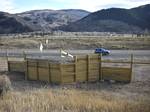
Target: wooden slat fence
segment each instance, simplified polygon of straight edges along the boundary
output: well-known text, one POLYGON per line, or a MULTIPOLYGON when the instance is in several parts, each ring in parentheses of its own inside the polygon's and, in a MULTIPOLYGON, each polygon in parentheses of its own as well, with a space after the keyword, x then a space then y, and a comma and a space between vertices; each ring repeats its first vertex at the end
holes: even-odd
POLYGON ((8 63, 6 62, 8 62, 7 58, 2 57, 4 58, 0 57, 0 72, 5 71, 9 70, 8 69, 8 63))
MULTIPOLYGON (((43 60, 27 59, 26 63, 27 71, 26 69, 27 79, 32 80, 37 80, 44 81, 52 83, 64 83, 83 82, 89 82, 101 80, 112 80, 130 82, 131 80, 132 70, 132 66, 131 66, 124 68, 118 67, 120 68, 114 67, 102 67, 102 63, 101 56, 96 54, 92 54, 94 55, 87 55, 75 56, 74 62, 72 63, 63 64, 57 63, 58 64, 51 63, 46 60, 43 60)), ((132 65, 131 61, 129 64, 130 65, 132 65)))
MULTIPOLYGON (((74 58, 74 62, 70 63, 63 64, 61 63, 52 63, 47 60, 35 59, 26 59, 26 61, 22 61, 22 63, 18 62, 18 66, 17 63, 15 63, 9 62, 9 70, 11 71, 15 70, 16 72, 17 70, 19 71, 20 69, 25 71, 26 75, 26 79, 31 80, 38 80, 53 83, 65 83, 84 82, 90 82, 102 80, 113 80, 126 82, 130 82, 132 78, 132 64, 133 56, 131 56, 131 61, 129 62, 124 62, 121 64, 128 64, 128 66, 126 67, 106 66, 108 67, 103 66, 103 63, 107 63, 107 62, 102 60, 100 55, 96 54, 90 54, 92 55, 87 55, 75 56, 74 58), (16 66, 11 66, 12 63, 12 65, 14 64, 16 66), (21 69, 22 66, 25 69, 21 69), (19 65, 20 63, 20 67, 19 65)), ((108 64, 113 63, 113 61, 109 61, 108 64)), ((120 62, 116 62, 115 60, 115 63, 122 63, 120 62)))
POLYGON ((8 71, 19 72, 25 72, 26 70, 25 61, 8 61, 8 71))

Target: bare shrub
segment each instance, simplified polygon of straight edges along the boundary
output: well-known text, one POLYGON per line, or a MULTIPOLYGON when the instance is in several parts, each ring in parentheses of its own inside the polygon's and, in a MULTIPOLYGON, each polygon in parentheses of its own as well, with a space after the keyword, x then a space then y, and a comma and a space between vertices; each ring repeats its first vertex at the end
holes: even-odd
POLYGON ((0 75, 0 96, 5 95, 3 94, 7 93, 7 91, 11 90, 11 83, 9 78, 5 75, 0 75))

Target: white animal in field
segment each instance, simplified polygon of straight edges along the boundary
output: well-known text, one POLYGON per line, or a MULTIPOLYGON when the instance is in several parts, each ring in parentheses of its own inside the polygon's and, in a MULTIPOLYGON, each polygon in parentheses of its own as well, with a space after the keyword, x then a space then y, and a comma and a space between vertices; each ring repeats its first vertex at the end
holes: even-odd
POLYGON ((65 51, 61 49, 60 51, 61 57, 65 57, 69 56, 69 57, 73 58, 73 55, 72 55, 65 51))
POLYGON ((47 38, 46 40, 46 44, 50 43, 49 42, 47 38))
POLYGON ((40 46, 40 50, 42 53, 43 49, 43 46, 41 42, 40 46))

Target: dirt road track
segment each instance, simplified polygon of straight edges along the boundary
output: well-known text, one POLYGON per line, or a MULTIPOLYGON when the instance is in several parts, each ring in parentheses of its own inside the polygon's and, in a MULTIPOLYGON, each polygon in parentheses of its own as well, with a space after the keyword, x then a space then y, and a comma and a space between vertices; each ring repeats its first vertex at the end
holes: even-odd
MULTIPOLYGON (((26 55, 30 57, 30 56, 32 57, 36 56, 34 57, 39 56, 46 56, 44 57, 51 56, 60 56, 60 50, 45 50, 42 52, 41 52, 37 49, 26 49, 12 50, 8 49, 10 50, 7 50, 7 54, 10 56, 15 56, 13 57, 17 56, 18 57, 23 56, 23 50, 26 54, 26 55)), ((111 52, 111 54, 105 57, 110 58, 110 57, 117 58, 128 58, 132 53, 135 57, 144 59, 145 58, 149 58, 150 60, 150 50, 110 50, 111 52)), ((94 50, 65 50, 68 52, 74 55, 86 54, 90 54, 94 53, 94 50)), ((6 56, 6 50, 0 49, 0 56, 6 56)))

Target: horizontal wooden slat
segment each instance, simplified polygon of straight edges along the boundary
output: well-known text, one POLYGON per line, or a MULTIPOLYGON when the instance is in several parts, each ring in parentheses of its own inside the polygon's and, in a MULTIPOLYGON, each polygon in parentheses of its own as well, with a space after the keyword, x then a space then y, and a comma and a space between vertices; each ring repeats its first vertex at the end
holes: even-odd
POLYGON ((55 75, 62 74, 60 73, 62 72, 58 71, 51 70, 50 73, 51 75, 55 75))
POLYGON ((0 71, 7 71, 8 69, 8 64, 6 59, 0 59, 0 71))
POLYGON ((99 71, 92 71, 94 72, 91 71, 87 73, 89 74, 88 75, 94 76, 95 75, 99 75, 99 71))
POLYGON ((82 75, 87 74, 88 71, 78 71, 77 70, 76 75, 81 75, 84 74, 82 75))
POLYGON ((80 65, 81 64, 87 65, 86 64, 88 63, 85 61, 80 61, 76 63, 80 65))
POLYGON ((98 65, 89 65, 89 70, 99 70, 100 66, 98 65))
POLYGON ((150 64, 150 62, 133 62, 133 64, 150 64))
POLYGON ((76 74, 73 72, 61 72, 62 77, 65 76, 74 76, 76 74))
POLYGON ((100 62, 105 63, 123 63, 130 64, 132 62, 127 61, 123 62, 125 61, 121 61, 109 60, 103 60, 100 62))
POLYGON ((77 68, 77 72, 83 72, 87 71, 87 68, 80 67, 82 68, 77 68))
POLYGON ((74 82, 74 76, 63 76, 62 79, 62 83, 70 83, 74 82))
POLYGON ((9 58, 5 57, 0 57, 0 60, 7 60, 9 58))
POLYGON ((77 58, 79 60, 86 59, 88 57, 85 55, 78 55, 77 58))
POLYGON ((53 69, 60 69, 60 64, 50 64, 50 68, 53 69))
POLYGON ((13 57, 8 57, 7 59, 10 61, 24 61, 24 58, 17 57, 19 58, 13 57))
POLYGON ((25 61, 10 61, 8 62, 9 66, 8 64, 9 68, 10 71, 21 72, 25 72, 26 68, 25 63, 25 61))
POLYGON ((76 75, 76 81, 79 82, 83 82, 87 81, 87 70, 81 71, 83 70, 79 71, 81 70, 77 70, 76 75))
POLYGON ((103 70, 102 71, 103 79, 115 80, 120 81, 130 81, 131 79, 130 80, 131 75, 130 77, 131 73, 130 75, 130 69, 128 68, 116 68, 112 67, 114 68, 106 67, 101 69, 103 70))
POLYGON ((74 64, 73 66, 61 66, 62 73, 63 72, 74 72, 75 70, 74 64))
POLYGON ((66 64, 61 64, 61 67, 67 67, 74 66, 76 64, 74 63, 68 63, 66 64))
POLYGON ((92 61, 90 59, 89 64, 100 64, 100 61, 96 60, 92 61))
POLYGON ((49 62, 43 61, 39 61, 38 63, 38 67, 42 67, 40 68, 44 67, 42 68, 48 68, 49 66, 49 62))
POLYGON ((37 80, 37 68, 33 67, 28 67, 28 72, 27 70, 28 75, 28 79, 31 80, 37 80))
POLYGON ((34 66, 32 67, 37 66, 37 61, 27 61, 29 67, 30 66, 34 66))
POLYGON ((131 68, 121 68, 117 67, 119 68, 115 67, 102 67, 102 70, 115 71, 127 71, 131 68))
POLYGON ((94 58, 95 57, 99 57, 101 55, 99 54, 90 54, 89 56, 94 58))
POLYGON ((49 82, 49 69, 42 68, 38 68, 39 78, 39 80, 49 82))
POLYGON ((51 76, 51 82, 54 83, 61 83, 61 78, 59 74, 54 74, 52 75, 51 76))

